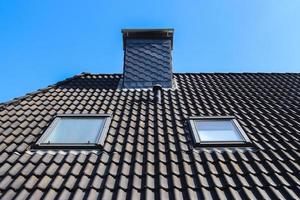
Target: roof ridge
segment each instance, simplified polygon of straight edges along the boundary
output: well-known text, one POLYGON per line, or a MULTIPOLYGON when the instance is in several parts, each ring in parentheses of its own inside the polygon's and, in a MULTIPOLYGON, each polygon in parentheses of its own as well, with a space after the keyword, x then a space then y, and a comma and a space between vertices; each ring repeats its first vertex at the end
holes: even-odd
MULTIPOLYGON (((35 91, 27 93, 25 95, 18 97, 14 98, 11 100, 4 102, 0 103, 0 109, 10 104, 18 102, 32 95, 34 95, 43 92, 52 88, 60 85, 77 78, 86 76, 87 75, 98 75, 111 76, 113 75, 122 76, 122 73, 97 73, 83 72, 79 73, 81 74, 77 74, 64 80, 55 83, 47 86, 47 87, 39 89, 35 91)), ((274 75, 272 74, 279 75, 289 75, 287 74, 296 75, 300 75, 300 73, 298 72, 182 72, 176 73, 176 72, 173 74, 178 75, 198 75, 205 74, 203 75, 209 74, 224 74, 226 75, 230 74, 234 75, 247 74, 266 75, 274 75)))
POLYGON ((257 75, 261 74, 265 75, 263 74, 271 74, 269 75, 274 74, 295 74, 300 75, 300 72, 175 72, 172 74, 188 74, 186 75, 193 74, 257 74, 257 75))
POLYGON ((0 109, 4 108, 4 107, 9 105, 13 103, 16 103, 30 96, 43 92, 48 91, 50 89, 60 85, 65 84, 65 83, 75 79, 83 76, 87 74, 88 73, 83 72, 82 73, 74 75, 74 76, 67 78, 63 80, 47 86, 47 87, 35 90, 35 91, 27 93, 26 94, 12 99, 5 102, 0 103, 0 109))
MULTIPOLYGON (((180 74, 178 75, 185 74, 187 75, 192 74, 210 74, 259 74, 271 74, 293 74, 300 75, 300 72, 175 72, 172 74, 180 74)), ((123 75, 123 73, 97 73, 83 72, 82 75, 123 75)))
POLYGON ((96 73, 86 72, 82 72, 81 75, 121 75, 124 73, 96 73))

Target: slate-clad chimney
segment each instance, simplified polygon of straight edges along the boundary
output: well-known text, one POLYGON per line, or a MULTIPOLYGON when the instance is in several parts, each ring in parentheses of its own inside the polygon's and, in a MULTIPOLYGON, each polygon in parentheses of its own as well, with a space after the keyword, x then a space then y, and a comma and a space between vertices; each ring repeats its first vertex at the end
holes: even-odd
POLYGON ((122 29, 123 38, 124 58, 123 87, 128 88, 152 88, 154 85, 159 84, 164 88, 172 88, 172 58, 171 53, 173 45, 173 29, 122 29))

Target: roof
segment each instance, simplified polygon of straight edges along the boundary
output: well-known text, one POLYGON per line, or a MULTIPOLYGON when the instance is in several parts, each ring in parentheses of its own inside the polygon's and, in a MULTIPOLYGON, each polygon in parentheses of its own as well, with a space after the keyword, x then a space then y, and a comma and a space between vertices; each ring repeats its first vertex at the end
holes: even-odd
POLYGON ((122 75, 116 74, 83 74, 6 103, 0 105, 0 199, 79 199, 83 198, 122 199, 154 198, 191 199, 201 198, 242 199, 299 199, 300 189, 300 167, 299 163, 300 153, 300 74, 265 74, 261 73, 223 74, 181 74, 175 73, 174 77, 177 87, 172 89, 163 89, 161 105, 152 102, 153 95, 150 89, 119 89, 118 85, 122 75), (112 121, 102 151, 34 151, 30 149, 55 116, 63 113, 67 114, 74 113, 108 113, 112 115, 112 121), (254 145, 250 148, 193 148, 190 131, 186 124, 186 119, 190 116, 225 116, 234 115, 254 145))

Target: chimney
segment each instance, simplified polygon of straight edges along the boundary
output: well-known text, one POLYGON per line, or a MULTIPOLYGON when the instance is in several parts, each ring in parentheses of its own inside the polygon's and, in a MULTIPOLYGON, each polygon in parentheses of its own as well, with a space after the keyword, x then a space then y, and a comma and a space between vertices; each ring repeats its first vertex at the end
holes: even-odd
POLYGON ((173 75, 172 68, 172 57, 171 53, 173 46, 173 29, 122 29, 123 39, 124 58, 123 81, 123 88, 152 88, 153 86, 158 84, 162 86, 162 88, 172 88, 172 79, 173 75))

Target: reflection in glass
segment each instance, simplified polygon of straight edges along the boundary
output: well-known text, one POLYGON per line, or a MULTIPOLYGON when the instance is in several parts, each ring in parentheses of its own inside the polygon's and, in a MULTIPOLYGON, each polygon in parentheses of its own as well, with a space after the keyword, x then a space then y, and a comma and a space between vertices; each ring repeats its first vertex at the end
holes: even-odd
POLYGON ((243 139, 236 128, 234 124, 231 120, 214 120, 216 121, 208 120, 202 120, 200 121, 196 121, 196 127, 201 141, 206 141, 210 142, 215 141, 243 141, 243 139))
POLYGON ((104 122, 103 118, 95 118, 97 117, 89 118, 83 118, 75 117, 77 118, 72 117, 74 118, 60 118, 60 119, 56 124, 56 125, 49 135, 44 141, 43 143, 96 143, 98 138, 99 133, 102 126, 103 120, 104 122))

